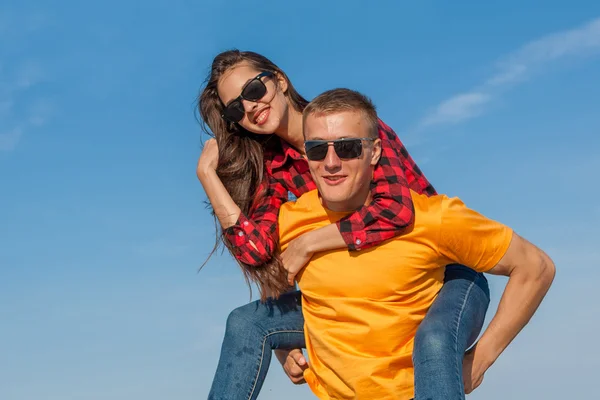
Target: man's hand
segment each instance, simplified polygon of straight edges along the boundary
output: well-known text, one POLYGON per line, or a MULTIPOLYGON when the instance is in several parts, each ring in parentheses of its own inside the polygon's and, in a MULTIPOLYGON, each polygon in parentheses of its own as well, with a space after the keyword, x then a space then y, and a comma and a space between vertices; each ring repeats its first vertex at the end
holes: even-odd
POLYGON ((275 350, 276 357, 282 365, 285 372, 293 383, 298 385, 306 383, 303 376, 303 371, 308 368, 308 364, 300 349, 290 350, 275 350))
POLYGON ((281 259, 284 267, 288 273, 288 283, 293 286, 297 274, 304 268, 314 254, 307 249, 307 244, 305 240, 310 232, 308 232, 291 241, 285 251, 282 252, 281 259))
POLYGON ((482 356, 482 351, 478 351, 477 346, 475 346, 466 353, 463 360, 463 379, 465 391, 465 394, 469 394, 474 390, 482 383, 485 373, 490 366, 490 364, 487 360, 487 358, 482 356))
POLYGON ((216 141, 213 137, 205 142, 203 149, 198 161, 197 168, 197 173, 198 177, 210 170, 216 170, 218 163, 219 159, 218 146, 216 141))

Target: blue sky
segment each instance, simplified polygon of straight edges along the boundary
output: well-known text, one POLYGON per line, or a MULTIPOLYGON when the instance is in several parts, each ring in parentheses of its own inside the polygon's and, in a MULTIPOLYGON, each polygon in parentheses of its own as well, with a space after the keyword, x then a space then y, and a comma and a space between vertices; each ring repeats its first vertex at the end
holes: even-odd
MULTIPOLYGON (((492 368, 471 399, 587 398, 594 392, 600 357, 595 334, 600 327, 600 307, 592 294, 600 278, 600 214, 598 178, 600 160, 600 3, 591 0, 505 1, 495 5, 478 1, 362 2, 301 2, 147 1, 63 2, 51 7, 46 1, 7 1, 0 8, 0 398, 5 400, 188 399, 206 398, 216 364, 227 313, 250 299, 241 274, 228 254, 213 257, 201 273, 196 271, 213 246, 214 228, 194 169, 203 138, 194 116, 194 101, 214 54, 233 47, 261 52, 280 64, 306 98, 340 85, 359 90, 372 97, 382 118, 397 131, 422 169, 440 192, 460 196, 470 206, 509 225, 548 252, 557 263, 558 275, 552 290, 531 323, 492 368)), ((260 399, 310 399, 307 386, 294 387, 274 364, 260 399)), ((492 315, 506 280, 492 278, 492 315)))

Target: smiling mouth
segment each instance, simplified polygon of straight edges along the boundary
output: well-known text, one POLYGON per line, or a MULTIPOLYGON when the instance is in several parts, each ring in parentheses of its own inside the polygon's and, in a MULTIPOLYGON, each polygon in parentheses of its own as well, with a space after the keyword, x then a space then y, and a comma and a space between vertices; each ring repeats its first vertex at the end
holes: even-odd
POLYGON ((263 125, 267 120, 270 112, 270 108, 267 107, 261 111, 255 116, 254 121, 257 125, 263 125))
POLYGON ((335 175, 331 176, 324 176, 322 177, 325 182, 329 185, 334 186, 342 183, 346 178, 346 176, 338 175, 335 175))

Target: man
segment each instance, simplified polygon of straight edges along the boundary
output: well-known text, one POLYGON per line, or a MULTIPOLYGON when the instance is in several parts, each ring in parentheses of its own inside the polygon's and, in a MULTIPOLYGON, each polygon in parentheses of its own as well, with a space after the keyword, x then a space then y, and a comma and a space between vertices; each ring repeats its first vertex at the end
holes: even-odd
MULTIPOLYGON (((412 193, 416 220, 407 232, 377 247, 354 253, 338 250, 315 254, 297 279, 302 295, 306 343, 311 366, 303 374, 312 391, 321 399, 411 399, 414 395, 413 370, 411 358, 415 333, 442 285, 445 265, 456 263, 467 265, 481 272, 508 276, 509 280, 495 316, 473 351, 466 355, 463 374, 467 392, 478 386, 487 370, 530 319, 551 285, 555 272, 554 265, 547 255, 506 226, 486 218, 465 206, 459 199, 440 195, 429 197, 412 193)), ((305 149, 311 173, 318 189, 301 196, 296 202, 284 204, 279 217, 280 246, 283 252, 292 240, 306 232, 334 222, 370 201, 370 184, 374 167, 378 162, 381 150, 376 128, 376 113, 370 101, 359 93, 344 89, 336 89, 320 95, 309 104, 304 112, 305 149)))

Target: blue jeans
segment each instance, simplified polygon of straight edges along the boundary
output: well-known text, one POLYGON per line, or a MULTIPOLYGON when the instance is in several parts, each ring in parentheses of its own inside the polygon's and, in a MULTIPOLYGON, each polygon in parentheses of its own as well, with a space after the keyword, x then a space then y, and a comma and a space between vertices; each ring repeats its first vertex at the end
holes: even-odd
MULTIPOLYGON (((445 282, 434 303, 417 331, 413 356, 415 367, 415 400, 445 400, 464 399, 464 389, 462 379, 462 357, 467 348, 479 335, 489 303, 489 289, 485 277, 464 266, 452 265, 446 268, 445 282)), ((236 309, 230 313, 217 369, 208 400, 256 400, 261 389, 271 361, 272 349, 286 349, 305 348, 303 328, 304 322, 301 306, 301 293, 297 291, 282 295, 278 300, 269 299, 265 304, 256 301, 236 309)))
POLYGON ((415 377, 415 400, 461 400, 465 398, 462 370, 464 353, 476 340, 482 328, 490 299, 488 281, 483 275, 463 266, 455 264, 446 267, 444 284, 432 306, 417 330, 413 352, 413 361, 415 377))

